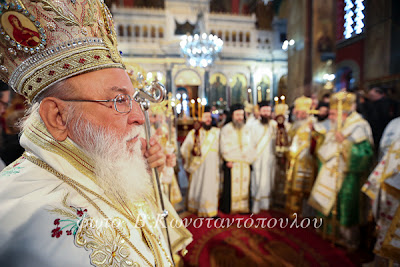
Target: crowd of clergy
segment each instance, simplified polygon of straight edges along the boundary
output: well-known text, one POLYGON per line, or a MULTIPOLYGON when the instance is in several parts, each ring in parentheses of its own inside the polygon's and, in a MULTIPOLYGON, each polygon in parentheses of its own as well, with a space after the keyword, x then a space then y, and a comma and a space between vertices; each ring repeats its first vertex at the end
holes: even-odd
MULTIPOLYGON (((293 108, 287 105, 283 96, 272 103, 263 101, 254 106, 247 104, 232 104, 227 117, 217 121, 215 109, 207 106, 194 115, 193 127, 179 146, 173 121, 173 109, 166 107, 154 107, 151 112, 152 134, 158 135, 167 155, 167 163, 161 176, 164 193, 168 195, 173 205, 184 202, 187 210, 201 217, 218 217, 221 212, 227 214, 257 214, 263 211, 278 210, 285 212, 289 217, 323 218, 323 225, 320 234, 353 252, 366 242, 375 242, 374 252, 380 260, 399 261, 400 249, 400 121, 396 108, 390 107, 386 113, 380 109, 378 125, 367 112, 373 113, 375 105, 363 106, 356 94, 342 91, 318 99, 301 96, 294 101, 293 108), (177 159, 181 159, 182 165, 189 181, 189 185, 184 201, 179 185, 177 159)), ((373 88, 369 93, 370 98, 381 92, 379 88, 373 88)))

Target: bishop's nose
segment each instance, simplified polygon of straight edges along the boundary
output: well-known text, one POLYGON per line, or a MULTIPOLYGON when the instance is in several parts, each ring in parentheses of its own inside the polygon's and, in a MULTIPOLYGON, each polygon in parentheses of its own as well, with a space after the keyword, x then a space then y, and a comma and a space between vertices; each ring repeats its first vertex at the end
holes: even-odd
POLYGON ((138 103, 137 103, 133 101, 132 105, 132 109, 129 113, 128 122, 130 124, 134 124, 141 125, 145 123, 145 118, 143 113, 138 103))

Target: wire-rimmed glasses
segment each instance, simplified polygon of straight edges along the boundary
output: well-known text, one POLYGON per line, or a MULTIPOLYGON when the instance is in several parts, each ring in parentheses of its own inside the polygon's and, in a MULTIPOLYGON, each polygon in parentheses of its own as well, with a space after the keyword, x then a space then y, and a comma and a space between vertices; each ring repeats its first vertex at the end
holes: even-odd
POLYGON ((132 102, 133 100, 131 96, 126 94, 118 94, 114 99, 106 100, 93 100, 73 99, 67 99, 62 101, 71 102, 102 102, 104 103, 113 102, 115 110, 120 113, 129 113, 132 109, 132 102))

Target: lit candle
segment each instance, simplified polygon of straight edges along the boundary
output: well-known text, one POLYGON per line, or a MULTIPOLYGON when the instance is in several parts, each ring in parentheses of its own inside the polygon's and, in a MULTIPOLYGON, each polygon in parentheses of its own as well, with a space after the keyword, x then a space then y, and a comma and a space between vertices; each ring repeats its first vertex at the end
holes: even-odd
POLYGON ((283 94, 280 98, 282 102, 282 104, 285 104, 285 97, 283 94))
POLYGON ((248 102, 251 103, 251 90, 252 92, 251 88, 248 88, 248 102))
POLYGON ((259 85, 257 89, 258 91, 258 100, 256 101, 261 102, 262 100, 261 88, 259 85))
POLYGON ((274 97, 275 105, 278 105, 278 100, 280 99, 276 96, 274 97))
POLYGON ((194 120, 195 117, 195 100, 193 99, 189 102, 191 102, 192 116, 194 120))
POLYGON ((269 100, 270 98, 270 90, 268 87, 266 90, 266 100, 269 100))
POLYGON ((188 102, 185 98, 182 102, 182 109, 184 116, 190 115, 190 111, 190 107, 188 107, 188 102), (189 109, 189 113, 188 111, 189 109), (188 112, 189 114, 187 114, 188 112))
POLYGON ((204 113, 205 107, 207 103, 207 101, 204 97, 202 100, 202 104, 201 102, 202 106, 202 110, 201 114, 203 115, 204 113))
POLYGON ((198 120, 200 120, 202 115, 201 112, 201 99, 199 98, 197 98, 198 108, 198 120))

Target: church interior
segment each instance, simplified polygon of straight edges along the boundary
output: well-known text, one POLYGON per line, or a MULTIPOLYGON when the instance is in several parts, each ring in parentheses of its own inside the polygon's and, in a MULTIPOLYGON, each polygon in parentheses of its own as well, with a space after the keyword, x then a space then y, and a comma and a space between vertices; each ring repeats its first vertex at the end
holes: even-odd
MULTIPOLYGON (((380 149, 386 132, 385 127, 400 114, 400 2, 394 0, 162 0, 105 0, 113 18, 120 53, 132 82, 136 88, 159 82, 166 88, 165 102, 149 106, 149 119, 153 133, 158 134, 160 142, 176 157, 176 164, 172 164, 172 180, 163 185, 163 190, 193 236, 193 242, 174 257, 176 266, 222 267, 227 266, 400 266, 400 188, 392 185, 391 197, 398 203, 387 223, 398 220, 397 228, 392 231, 392 243, 379 235, 380 219, 374 215, 385 211, 382 205, 377 213, 366 185, 384 156, 387 162, 392 155, 397 164, 391 173, 398 187, 400 183, 399 149, 394 154, 384 154, 380 149), (291 142, 303 134, 292 133, 288 125, 295 125, 301 116, 295 110, 306 109, 305 115, 320 123, 312 127, 306 150, 317 155, 317 149, 329 149, 333 146, 325 145, 330 127, 334 128, 328 108, 359 115, 373 129, 369 135, 374 144, 368 149, 362 144, 356 148, 367 152, 355 160, 346 154, 344 159, 357 167, 366 166, 362 171, 356 170, 355 178, 349 178, 351 167, 342 172, 324 166, 330 161, 315 158, 309 170, 306 155, 303 163, 299 158, 302 153, 293 156, 291 142), (241 176, 235 176, 236 167, 229 166, 232 160, 223 153, 237 153, 229 148, 237 144, 224 129, 237 110, 243 110, 246 126, 261 120, 263 107, 269 107, 269 121, 274 121, 277 142, 264 138, 266 131, 256 140, 248 139, 256 145, 236 162, 247 162, 247 157, 254 156, 250 164, 240 165, 241 176), (203 137, 204 116, 210 112, 210 122, 218 131, 215 138, 219 141, 218 167, 213 178, 204 168, 203 179, 214 179, 207 186, 195 191, 196 178, 188 165, 188 159, 200 158, 197 168, 202 168, 204 157, 213 153, 211 132, 203 137), (355 182, 348 190, 349 197, 342 191, 335 193, 329 213, 315 201, 306 200, 311 196, 319 197, 313 186, 328 187, 318 180, 321 172, 342 176, 344 189, 347 178, 355 182), (237 179, 253 181, 253 172, 259 170, 275 181, 270 185, 248 185, 237 194, 233 189, 237 179), (361 219, 344 230, 341 226, 346 203, 351 202, 357 199, 351 214, 361 219), (215 191, 216 210, 197 208, 203 195, 210 195, 215 191), (270 186, 268 204, 264 207, 261 200, 250 197, 258 188, 270 186), (296 190, 295 179, 306 181, 308 175, 314 176, 308 190, 296 190), (232 203, 227 212, 221 207, 227 188, 232 188, 228 202, 238 201, 238 210, 232 203), (268 159, 259 150, 263 142, 271 142, 271 151, 268 159), (379 107, 373 105, 374 95, 380 95, 386 101, 379 107), (354 99, 335 99, 340 92, 352 93, 354 99), (272 164, 268 163, 255 164, 261 157, 272 164), (331 125, 327 129, 319 131, 319 125, 331 125), (189 136, 193 146, 186 149, 189 136), (222 179, 231 174, 230 183, 222 179), (301 178, 289 178, 297 172, 301 178), (247 198, 243 198, 242 190, 247 190, 247 198), (248 168, 249 177, 241 173, 248 168), (262 205, 254 212, 257 201, 262 205), (370 155, 368 162, 364 162, 366 154, 370 155), (293 182, 293 188, 287 185, 293 182)), ((4 131, 0 157, 8 165, 25 151, 18 144, 18 129, 15 123, 24 116, 25 104, 15 93, 7 110, 1 117, 4 131)), ((345 151, 346 141, 341 140, 338 152, 345 151)), ((400 134, 392 138, 394 147, 398 146, 400 134)), ((210 196, 204 206, 214 201, 210 196)), ((240 142, 240 150, 247 145, 240 142)), ((337 168, 342 164, 339 158, 337 168)))
MULTIPOLYGON (((384 88, 387 97, 398 101, 400 97, 400 70, 399 49, 396 43, 400 35, 396 14, 400 7, 395 1, 377 1, 340 0, 330 1, 306 0, 297 1, 279 0, 242 0, 158 1, 117 0, 109 2, 115 22, 120 50, 128 66, 135 72, 147 72, 148 83, 156 79, 165 85, 175 106, 177 140, 180 146, 198 118, 198 103, 211 106, 213 120, 219 121, 232 104, 239 103, 251 107, 262 101, 267 101, 272 105, 282 101, 292 107, 296 98, 304 95, 321 102, 324 96, 344 90, 355 93, 362 100, 372 87, 384 88), (197 38, 202 40, 203 36, 217 41, 211 56, 205 56, 200 45, 186 45, 197 38)), ((297 229, 272 228, 265 232, 252 228, 206 229, 189 226, 195 240, 188 249, 188 255, 183 258, 186 266, 317 266, 362 265, 373 261, 374 224, 369 221, 362 226, 362 236, 359 248, 348 250, 325 235, 326 230, 314 229, 313 233, 297 229)), ((177 180, 185 199, 177 207, 183 217, 196 218, 187 208, 188 178, 182 166, 177 180)), ((275 203, 269 211, 255 215, 264 218, 284 218, 285 210, 284 197, 275 194, 275 203)), ((249 215, 227 215, 219 212, 218 217, 248 219, 249 215)))

